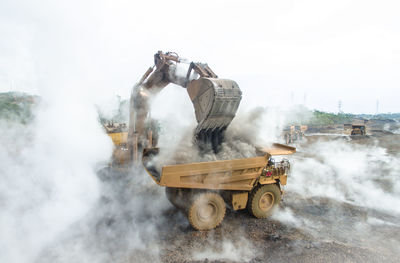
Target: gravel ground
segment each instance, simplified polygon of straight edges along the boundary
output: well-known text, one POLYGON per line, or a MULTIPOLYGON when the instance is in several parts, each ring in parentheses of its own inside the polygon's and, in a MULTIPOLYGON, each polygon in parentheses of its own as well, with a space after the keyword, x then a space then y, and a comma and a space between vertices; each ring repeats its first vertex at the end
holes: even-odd
MULTIPOLYGON (((228 211, 222 225, 214 230, 201 232, 193 230, 188 223, 183 213, 170 205, 166 199, 162 188, 155 186, 153 182, 127 176, 119 173, 108 174, 103 171, 100 176, 103 180, 103 195, 97 206, 83 219, 72 226, 39 256, 37 262, 399 262, 400 249, 400 218, 398 214, 366 207, 321 196, 307 197, 294 191, 286 191, 279 210, 271 219, 254 219, 247 211, 228 211)), ((400 135, 384 135, 361 138, 315 136, 309 137, 307 142, 300 146, 299 158, 306 155, 307 146, 319 141, 337 140, 352 144, 377 146, 385 148, 388 154, 397 158, 400 147, 400 135)), ((288 184, 292 183, 289 177, 288 184)))

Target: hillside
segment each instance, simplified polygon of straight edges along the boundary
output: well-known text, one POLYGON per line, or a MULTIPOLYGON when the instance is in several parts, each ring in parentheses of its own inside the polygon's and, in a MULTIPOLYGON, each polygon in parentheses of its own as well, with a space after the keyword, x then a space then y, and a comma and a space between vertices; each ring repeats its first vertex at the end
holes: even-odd
POLYGON ((25 93, 15 92, 7 92, 5 93, 0 93, 0 120, 15 121, 24 124, 28 123, 33 120, 34 115, 33 111, 35 107, 39 101, 39 96, 30 95, 25 93))
MULTIPOLYGON (((316 110, 311 110, 302 106, 299 110, 294 111, 292 115, 293 124, 304 124, 312 126, 322 126, 339 124, 350 123, 355 119, 380 120, 391 120, 400 121, 400 113, 384 113, 375 115, 371 114, 332 113, 316 110)), ((3 93, 0 93, 0 119, 17 121, 25 124, 29 122, 33 119, 33 115, 32 111, 39 101, 41 97, 19 92, 7 92, 3 93)), ((99 118, 100 122, 104 124, 112 120, 116 122, 128 122, 129 100, 125 100, 118 97, 119 104, 119 108, 113 111, 112 113, 104 114, 102 109, 98 107, 99 118)))

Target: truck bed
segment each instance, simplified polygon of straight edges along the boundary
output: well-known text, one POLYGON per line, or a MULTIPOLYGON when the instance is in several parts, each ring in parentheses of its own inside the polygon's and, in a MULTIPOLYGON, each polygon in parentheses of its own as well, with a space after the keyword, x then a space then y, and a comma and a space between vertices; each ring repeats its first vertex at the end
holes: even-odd
POLYGON ((273 147, 268 148, 258 147, 258 156, 255 157, 229 160, 224 160, 208 162, 196 162, 192 163, 163 166, 161 171, 158 171, 152 164, 147 157, 158 152, 156 149, 148 149, 144 153, 143 163, 146 170, 156 183, 163 186, 178 188, 187 188, 233 190, 243 190, 247 191, 252 189, 255 181, 260 175, 263 169, 267 164, 270 157, 274 155, 285 155, 295 153, 295 148, 288 146, 274 143, 273 147))

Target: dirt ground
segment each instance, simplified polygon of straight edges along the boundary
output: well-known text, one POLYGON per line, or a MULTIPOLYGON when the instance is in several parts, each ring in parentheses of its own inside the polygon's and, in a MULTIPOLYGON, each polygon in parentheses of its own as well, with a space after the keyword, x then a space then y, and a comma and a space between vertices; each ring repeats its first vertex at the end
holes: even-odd
MULTIPOLYGON (((254 257, 250 256, 250 262, 398 262, 400 239, 400 216, 335 201, 334 199, 316 197, 311 199, 307 199, 298 194, 287 192, 281 205, 281 209, 290 208, 294 216, 312 221, 312 227, 307 229, 285 224, 277 220, 271 219, 262 220, 253 218, 247 211, 229 211, 221 227, 209 232, 195 232, 188 226, 175 221, 177 211, 172 208, 166 212, 165 216, 169 218, 171 229, 160 231, 160 236, 163 241, 163 248, 161 254, 162 262, 197 262, 186 255, 194 247, 200 247, 211 241, 211 245, 217 245, 223 243, 226 238, 232 237, 233 242, 242 242, 235 233, 239 230, 240 236, 253 243, 252 252, 254 257), (371 216, 388 223, 377 225, 371 225, 368 220, 371 216)), ((397 154, 400 149, 400 135, 380 135, 365 137, 331 136, 312 136, 308 138, 307 144, 311 144, 316 141, 339 140, 352 144, 371 145, 378 145, 386 149, 389 154, 397 154)), ((208 262, 230 262, 225 258, 210 261, 208 262)), ((242 245, 238 244, 236 250, 242 245)))
MULTIPOLYGON (((279 210, 280 216, 264 219, 256 219, 245 210, 228 212, 221 226, 211 231, 198 232, 191 228, 182 212, 171 206, 165 198, 163 190, 152 182, 144 183, 123 174, 115 173, 103 173, 99 173, 103 183, 103 195, 97 206, 88 214, 87 218, 75 224, 39 257, 38 262, 187 262, 399 262, 400 248, 400 215, 392 213, 320 196, 306 197, 296 192, 286 191, 279 210), (286 217, 290 220, 281 220, 286 217)), ((320 141, 341 141, 349 144, 378 146, 386 149, 388 154, 397 158, 400 148, 400 135, 381 134, 362 138, 332 135, 310 135, 302 144, 296 158, 302 158, 308 146, 320 141)), ((288 184, 292 183, 289 177, 288 184)))

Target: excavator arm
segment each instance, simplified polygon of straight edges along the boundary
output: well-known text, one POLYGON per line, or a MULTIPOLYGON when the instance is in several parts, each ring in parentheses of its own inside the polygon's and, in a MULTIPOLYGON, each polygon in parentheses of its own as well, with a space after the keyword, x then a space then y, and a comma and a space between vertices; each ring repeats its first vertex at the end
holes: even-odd
POLYGON ((207 64, 191 62, 186 75, 178 74, 177 68, 179 63, 184 63, 176 53, 170 52, 164 53, 160 51, 154 55, 154 66, 149 68, 132 90, 130 101, 130 110, 128 136, 128 148, 132 161, 137 161, 141 152, 145 148, 150 148, 155 147, 155 143, 152 138, 153 130, 148 126, 151 120, 149 116, 150 111, 149 104, 149 100, 156 94, 169 84, 173 83, 186 89, 193 104, 195 109, 196 119, 198 123, 194 133, 194 140, 201 149, 211 148, 216 152, 223 139, 223 133, 234 117, 238 108, 241 98, 241 92, 239 87, 236 82, 226 79, 219 79, 207 64))

